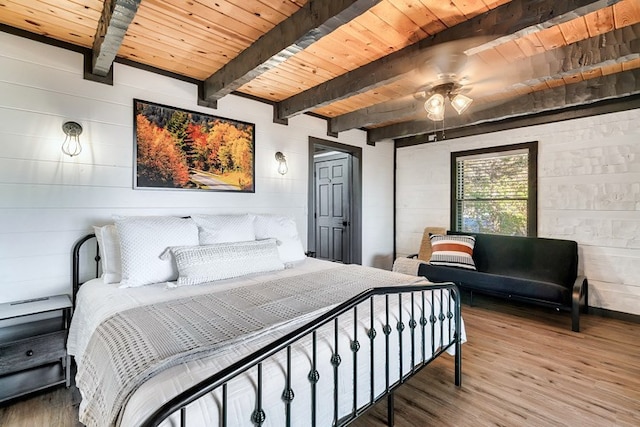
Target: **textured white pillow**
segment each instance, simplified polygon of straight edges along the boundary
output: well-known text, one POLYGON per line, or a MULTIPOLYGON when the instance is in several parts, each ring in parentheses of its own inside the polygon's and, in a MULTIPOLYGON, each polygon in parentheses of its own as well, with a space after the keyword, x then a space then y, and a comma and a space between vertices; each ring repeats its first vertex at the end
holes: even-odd
POLYGON ((300 239, 298 233, 295 221, 291 217, 272 215, 256 215, 254 223, 256 239, 263 239, 274 238, 278 240, 278 251, 282 262, 287 263, 305 259, 305 253, 300 239))
POLYGON ((122 279, 120 283, 121 288, 142 286, 149 284, 176 280, 178 273, 173 259, 160 259, 160 255, 169 247, 198 245, 198 227, 191 218, 185 218, 158 216, 149 216, 147 217, 134 217, 116 218, 115 223, 119 235, 122 263, 122 279))
POLYGON ((281 270, 285 267, 279 256, 275 239, 266 240, 221 243, 212 245, 173 247, 166 251, 161 257, 165 259, 169 258, 169 252, 173 253, 179 272, 178 280, 175 285, 169 284, 169 286, 177 286, 192 285, 219 280, 237 277, 253 273, 281 270))
POLYGON ((244 214, 240 215, 191 215, 198 226, 199 230, 200 245, 204 245, 228 242, 250 241, 255 240, 254 223, 254 216, 249 214, 244 214))
POLYGON ((121 281, 121 274, 122 270, 121 261, 120 244, 117 230, 114 224, 102 226, 94 226, 94 232, 99 245, 100 257, 102 268, 102 276, 104 283, 117 283, 121 281))

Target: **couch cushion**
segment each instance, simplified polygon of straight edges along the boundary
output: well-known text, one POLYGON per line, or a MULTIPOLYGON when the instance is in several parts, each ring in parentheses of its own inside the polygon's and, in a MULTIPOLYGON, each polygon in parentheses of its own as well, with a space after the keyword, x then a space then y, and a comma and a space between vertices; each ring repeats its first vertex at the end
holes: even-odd
POLYGON ((571 290, 562 285, 534 279, 492 274, 447 267, 424 264, 419 267, 418 273, 433 282, 453 282, 463 289, 492 293, 497 293, 545 301, 554 302, 565 305, 569 304, 571 300, 571 290))
MULTIPOLYGON (((571 289, 577 276, 578 260, 577 242, 568 240, 528 237, 495 235, 474 233, 476 240, 473 256, 477 271, 499 275, 512 276, 544 282, 557 283, 571 289)), ((449 234, 465 234, 463 233, 450 231, 449 234)))

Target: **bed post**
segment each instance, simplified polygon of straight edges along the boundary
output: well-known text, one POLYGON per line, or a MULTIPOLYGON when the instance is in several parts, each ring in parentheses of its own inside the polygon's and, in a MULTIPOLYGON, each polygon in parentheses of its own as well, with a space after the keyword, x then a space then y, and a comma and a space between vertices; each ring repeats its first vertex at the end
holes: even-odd
POLYGON ((387 426, 389 427, 393 427, 394 425, 394 393, 392 390, 387 396, 387 426))
MULTIPOLYGON (((72 302, 73 308, 75 308, 76 300, 76 295, 79 289, 80 285, 80 250, 83 244, 87 241, 95 237, 97 237, 93 233, 84 236, 75 243, 73 248, 72 255, 72 302)), ((96 277, 98 277, 98 266, 100 258, 99 255, 99 250, 96 241, 96 254, 95 258, 96 264, 96 277)))
POLYGON ((461 294, 459 289, 454 283, 454 287, 453 294, 454 292, 455 314, 455 385, 459 387, 461 386, 462 376, 462 352, 461 319, 461 294))

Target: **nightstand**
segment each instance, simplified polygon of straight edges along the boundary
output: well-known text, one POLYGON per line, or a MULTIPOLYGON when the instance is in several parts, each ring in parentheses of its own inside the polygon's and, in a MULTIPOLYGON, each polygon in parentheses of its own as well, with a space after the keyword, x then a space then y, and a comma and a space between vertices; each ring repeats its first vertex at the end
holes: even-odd
POLYGON ((70 385, 70 358, 66 351, 66 342, 72 307, 71 299, 67 294, 0 304, 0 332, 0 403, 29 393, 60 384, 70 385))

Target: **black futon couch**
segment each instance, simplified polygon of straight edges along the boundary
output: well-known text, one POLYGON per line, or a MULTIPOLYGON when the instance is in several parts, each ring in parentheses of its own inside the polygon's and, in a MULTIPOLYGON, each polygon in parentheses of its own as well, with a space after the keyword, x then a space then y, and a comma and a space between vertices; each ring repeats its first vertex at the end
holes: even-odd
POLYGON ((579 333, 579 312, 588 310, 588 283, 586 277, 578 275, 578 250, 576 242, 567 240, 454 232, 447 233, 472 235, 476 238, 473 256, 477 271, 461 268, 423 264, 418 268, 418 274, 433 282, 455 282, 461 289, 473 292, 478 292, 552 307, 572 313, 572 330, 579 333))

